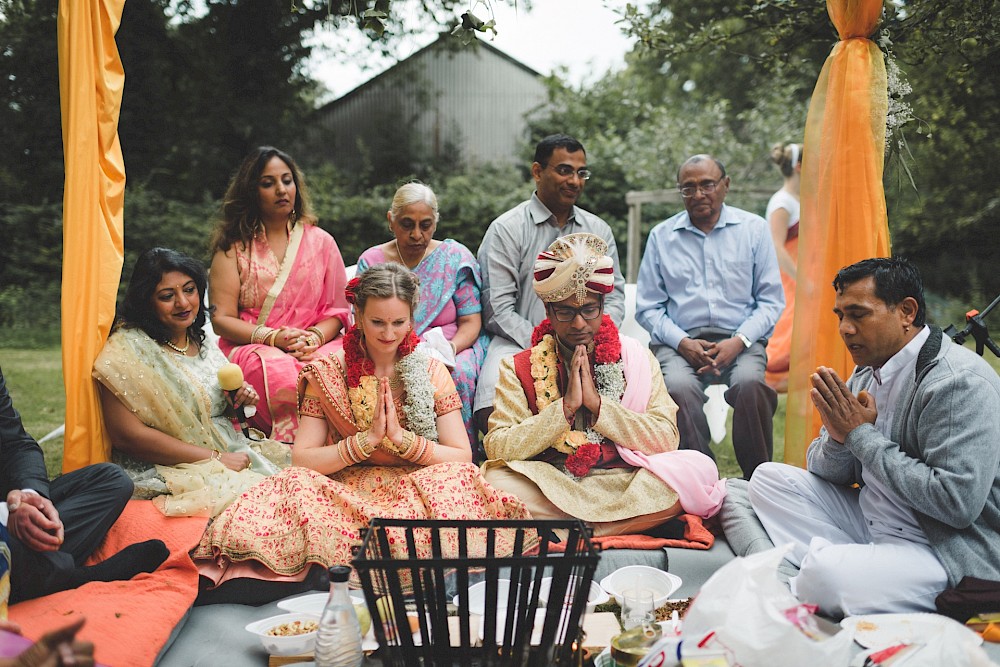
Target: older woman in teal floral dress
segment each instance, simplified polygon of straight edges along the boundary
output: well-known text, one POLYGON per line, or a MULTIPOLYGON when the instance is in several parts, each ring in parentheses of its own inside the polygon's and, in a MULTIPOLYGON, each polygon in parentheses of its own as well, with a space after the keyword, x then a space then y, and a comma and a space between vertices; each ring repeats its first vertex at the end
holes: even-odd
POLYGON ((462 402, 462 415, 473 451, 474 461, 486 460, 472 417, 472 407, 479 371, 490 340, 482 326, 480 293, 481 277, 479 265, 474 255, 463 245, 451 239, 440 241, 432 239, 439 217, 436 195, 428 186, 420 183, 407 183, 397 190, 387 215, 389 230, 394 236, 393 240, 368 249, 359 258, 356 271, 359 275, 372 266, 388 262, 399 262, 420 278, 419 304, 413 315, 415 331, 426 342, 433 345, 436 339, 450 367, 451 375, 462 402))

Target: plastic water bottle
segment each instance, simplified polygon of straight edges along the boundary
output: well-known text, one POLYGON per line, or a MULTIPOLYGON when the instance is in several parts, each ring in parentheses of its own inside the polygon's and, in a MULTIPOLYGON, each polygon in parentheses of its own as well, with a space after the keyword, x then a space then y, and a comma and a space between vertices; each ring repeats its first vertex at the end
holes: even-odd
POLYGON ((362 641, 359 623, 347 585, 351 569, 346 566, 334 566, 329 569, 330 587, 330 595, 323 612, 319 625, 314 657, 316 667, 359 667, 363 662, 362 641))

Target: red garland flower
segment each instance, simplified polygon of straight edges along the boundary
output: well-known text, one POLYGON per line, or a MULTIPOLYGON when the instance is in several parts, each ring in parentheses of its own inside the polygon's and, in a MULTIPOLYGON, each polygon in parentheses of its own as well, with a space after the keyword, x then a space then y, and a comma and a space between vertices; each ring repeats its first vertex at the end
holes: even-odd
MULTIPOLYGON (((358 387, 362 376, 375 374, 374 362, 368 357, 362 345, 362 338, 360 329, 354 324, 348 330, 344 336, 344 345, 347 381, 348 387, 358 387)), ((412 352, 419 342, 419 338, 412 329, 398 346, 398 357, 403 358, 412 352)))
POLYGON ((403 341, 401 341, 398 347, 398 354, 399 358, 403 358, 411 353, 419 343, 419 338, 411 328, 403 341))
POLYGON ((533 330, 531 341, 531 346, 533 347, 539 344, 542 340, 544 336, 550 334, 554 336, 554 331, 550 320, 546 318, 537 326, 533 330))
POLYGON ((608 364, 618 362, 621 358, 621 344, 618 332, 609 316, 605 314, 602 318, 602 322, 600 327, 594 338, 595 347, 594 352, 594 364, 608 364))
MULTIPOLYGON (((365 375, 373 375, 375 371, 373 361, 368 358, 361 344, 361 333, 357 326, 353 324, 344 335, 344 345, 347 381, 348 387, 358 387, 360 383, 360 378, 365 375)), ((349 292, 348 300, 352 299, 353 295, 349 292)))
POLYGON ((601 459, 602 449, 599 444, 589 442, 579 446, 575 452, 567 457, 566 462, 566 467, 575 477, 582 477, 586 475, 596 463, 601 459))
MULTIPOLYGON (((602 317, 601 325, 594 338, 594 364, 608 364, 618 362, 621 358, 621 344, 617 329, 609 316, 605 313, 602 317)), ((545 335, 555 335, 550 319, 546 318, 533 330, 531 341, 532 347, 539 344, 545 335)))
POLYGON ((345 294, 348 302, 353 305, 356 303, 356 293, 358 286, 360 283, 360 277, 355 277, 348 282, 345 288, 345 294))

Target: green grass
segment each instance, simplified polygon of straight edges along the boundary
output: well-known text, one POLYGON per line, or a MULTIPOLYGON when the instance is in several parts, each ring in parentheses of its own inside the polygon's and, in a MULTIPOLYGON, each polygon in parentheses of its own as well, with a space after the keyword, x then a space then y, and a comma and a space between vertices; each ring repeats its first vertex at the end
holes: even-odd
MULTIPOLYGON (((733 412, 730 408, 727 417, 726 437, 718 444, 710 442, 719 470, 720 477, 727 478, 742 478, 743 474, 736 459, 732 441, 732 430, 733 412)), ((774 447, 772 461, 783 461, 784 452, 785 422, 787 395, 780 394, 778 398, 778 404, 773 422, 774 447)))
MULTIPOLYGON (((15 405, 20 412, 27 431, 36 438, 41 438, 64 422, 65 405, 60 352, 59 348, 37 349, 0 349, 0 365, 15 405)), ((727 434, 721 443, 711 445, 722 477, 741 477, 742 473, 736 460, 731 438, 732 424, 732 410, 727 417, 727 434)), ((785 424, 786 396, 780 394, 778 405, 773 424, 774 432, 774 460, 783 461, 785 424)), ((61 470, 63 438, 59 437, 43 444, 48 471, 51 477, 61 470)), ((1000 360, 987 352, 985 359, 1000 373, 1000 360)), ((966 346, 974 350, 974 344, 968 341, 966 346)))
MULTIPOLYGON (((26 431, 38 440, 65 422, 65 399, 59 347, 44 349, 0 349, 0 364, 15 407, 20 412, 26 431)), ((63 438, 59 437, 42 444, 48 472, 51 478, 61 470, 63 438)))

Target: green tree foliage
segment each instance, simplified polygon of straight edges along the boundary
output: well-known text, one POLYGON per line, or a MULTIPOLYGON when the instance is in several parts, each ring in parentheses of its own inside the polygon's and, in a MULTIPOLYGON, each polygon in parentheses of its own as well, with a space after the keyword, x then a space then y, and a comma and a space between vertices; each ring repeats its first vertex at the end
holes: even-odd
MULTIPOLYGON (((886 192, 894 250, 920 262, 930 288, 974 300, 991 299, 1000 289, 1000 276, 992 269, 1000 249, 996 228, 1000 220, 1000 134, 997 68, 1000 64, 1000 17, 995 0, 887 0, 882 21, 873 39, 890 46, 913 91, 907 100, 916 119, 889 142, 886 192)), ((644 10, 630 5, 623 24, 641 46, 632 65, 646 84, 645 97, 702 114, 698 125, 715 125, 718 137, 728 127, 742 144, 760 129, 743 114, 780 112, 781 101, 797 107, 807 103, 820 68, 837 37, 824 3, 814 0, 735 0, 723 3, 704 3, 691 0, 660 0, 644 10), (648 88, 658 72, 664 79, 659 89, 648 88), (694 100, 694 107, 686 107, 684 99, 694 100)), ((673 121, 674 137, 650 127, 648 147, 661 136, 659 153, 693 135, 673 121)), ((788 135, 776 134, 761 141, 786 139, 788 135)))
POLYGON ((968 2, 960 3, 936 3, 937 7, 914 5, 909 32, 890 32, 898 58, 914 89, 912 97, 913 115, 920 120, 907 129, 904 143, 889 147, 904 156, 917 188, 911 187, 909 177, 903 174, 900 161, 891 162, 886 177, 891 229, 895 251, 907 254, 920 264, 930 285, 940 292, 966 298, 970 306, 983 307, 1000 292, 1000 276, 995 269, 1000 250, 1000 95, 1000 15, 995 2, 968 2))
POLYGON ((825 3, 817 0, 736 0, 731 2, 707 3, 688 0, 658 0, 642 10, 631 4, 624 13, 625 30, 639 42, 634 65, 653 98, 670 104, 684 93, 705 101, 725 100, 736 113, 754 107, 759 100, 779 92, 791 98, 808 97, 816 78, 815 62, 822 62, 837 37, 826 15, 825 3))
POLYGON ((63 168, 56 39, 56 15, 58 0, 0 0, 0 121, 0 154, 6 157, 0 161, 0 201, 15 201, 34 204, 61 200, 63 168))
MULTIPOLYGON (((308 37, 319 29, 344 34, 361 31, 373 40, 373 48, 390 52, 403 35, 435 25, 445 28, 459 20, 457 10, 466 6, 459 0, 198 0, 127 0, 116 39, 126 75, 119 129, 129 182, 141 183, 170 198, 190 202, 219 197, 240 159, 256 145, 268 144, 286 147, 305 136, 319 89, 304 68, 311 49, 308 37)), ((57 20, 58 0, 0 0, 0 89, 4 102, 0 110, 0 144, 9 150, 9 159, 0 164, 0 201, 31 203, 61 199, 63 172, 58 77, 57 20)), ((322 131, 309 134, 310 141, 323 141, 322 131)))

